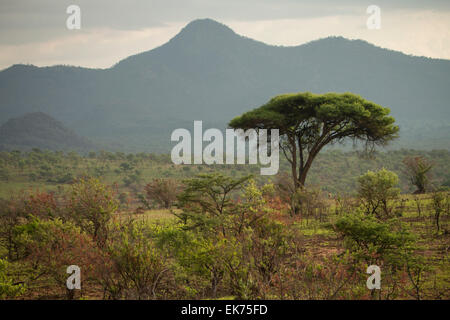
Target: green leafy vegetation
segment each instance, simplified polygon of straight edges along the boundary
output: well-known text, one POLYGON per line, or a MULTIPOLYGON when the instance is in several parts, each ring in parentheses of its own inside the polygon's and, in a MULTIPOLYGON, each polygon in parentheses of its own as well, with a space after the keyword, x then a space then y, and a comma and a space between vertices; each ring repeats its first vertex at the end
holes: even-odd
POLYGON ((76 170, 88 170, 100 165, 117 179, 117 183, 108 185, 93 177, 78 178, 63 186, 42 183, 41 187, 57 187, 53 190, 26 190, 4 198, 0 207, 0 291, 3 299, 57 298, 62 299, 352 299, 448 299, 449 273, 448 247, 450 224, 450 194, 444 191, 415 195, 399 194, 397 174, 384 169, 354 177, 357 187, 353 195, 331 195, 319 188, 305 187, 292 198, 299 203, 299 210, 293 211, 284 197, 283 184, 279 182, 257 181, 245 167, 237 177, 204 169, 196 173, 178 169, 178 176, 167 178, 153 178, 147 183, 128 185, 120 180, 122 173, 115 174, 125 161, 133 168, 144 169, 144 162, 160 168, 168 165, 164 156, 112 154, 77 156, 34 151, 29 154, 3 153, 18 162, 25 161, 25 171, 31 158, 34 166, 53 159, 54 166, 63 163, 76 170), (366 288, 366 267, 372 264, 378 265, 382 271, 382 290, 371 291, 366 288), (82 273, 82 290, 66 290, 66 268, 71 265, 79 266, 82 273), (123 193, 132 200, 123 205, 120 200, 123 193))
POLYGON ((391 299, 449 299, 450 263, 448 256, 450 229, 450 194, 447 183, 450 163, 450 153, 445 150, 422 151, 410 150, 375 152, 372 147, 385 144, 396 137, 398 129, 387 109, 350 93, 317 95, 306 93, 277 96, 266 104, 231 121, 233 128, 280 129, 284 158, 275 177, 260 176, 258 165, 174 165, 167 154, 157 154, 92 151, 87 154, 34 149, 25 151, 0 151, 0 299, 60 298, 71 299, 391 299), (376 264, 382 271, 382 288, 376 291, 366 288, 367 266, 376 264), (82 290, 71 290, 66 287, 67 268, 72 265, 79 266, 82 273, 82 290), (333 144, 348 139, 366 144, 367 150, 347 152, 335 150, 333 144))

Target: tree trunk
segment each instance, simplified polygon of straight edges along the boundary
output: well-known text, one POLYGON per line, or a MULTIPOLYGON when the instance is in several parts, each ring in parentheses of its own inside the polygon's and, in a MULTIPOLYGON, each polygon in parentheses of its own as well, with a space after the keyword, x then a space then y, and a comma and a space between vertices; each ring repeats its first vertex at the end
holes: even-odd
POLYGON ((439 220, 440 216, 440 212, 436 212, 435 217, 437 229, 438 233, 440 230, 439 220))
POLYGON ((71 289, 66 288, 66 296, 68 300, 72 300, 74 299, 75 291, 74 289, 70 290, 71 289))

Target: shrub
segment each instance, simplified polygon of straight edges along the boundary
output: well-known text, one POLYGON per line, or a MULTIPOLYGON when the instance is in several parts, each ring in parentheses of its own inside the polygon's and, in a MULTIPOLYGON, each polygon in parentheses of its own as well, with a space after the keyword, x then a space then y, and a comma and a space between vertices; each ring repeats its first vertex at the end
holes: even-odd
POLYGON ((399 259, 406 249, 412 251, 412 246, 415 242, 415 237, 396 218, 385 222, 381 222, 374 217, 360 214, 352 214, 341 217, 335 224, 336 231, 344 237, 345 245, 354 255, 357 261, 361 260, 369 264, 379 264, 384 261, 394 264, 401 264, 399 259))
POLYGON ((52 193, 41 192, 37 192, 29 195, 25 194, 21 194, 8 200, 3 200, 0 204, 0 242, 6 247, 8 254, 8 258, 10 261, 20 259, 23 254, 23 248, 20 243, 17 242, 16 227, 27 222, 28 217, 31 216, 38 217, 42 219, 46 219, 58 216, 59 212, 58 202, 57 201, 52 193))
POLYGON ((109 298, 116 299, 123 297, 130 299, 155 299, 163 297, 163 289, 159 287, 170 270, 166 254, 158 249, 148 234, 149 230, 145 224, 131 221, 120 225, 116 223, 107 242, 101 264, 97 269, 98 276, 106 294, 109 298))
POLYGON ((445 210, 448 206, 449 200, 448 194, 445 192, 433 192, 432 197, 432 203, 434 211, 434 218, 436 226, 438 233, 440 230, 440 219, 441 215, 445 210))
POLYGON ((417 189, 414 193, 425 193, 429 186, 431 178, 431 169, 433 168, 433 164, 428 161, 422 157, 408 157, 403 160, 403 164, 405 165, 405 170, 404 170, 410 181, 417 189))
POLYGON ((317 188, 307 188, 303 187, 297 189, 294 195, 294 200, 296 204, 297 211, 303 216, 317 217, 321 220, 324 213, 325 213, 327 206, 326 202, 326 198, 321 190, 317 188))
POLYGON ((153 201, 162 207, 167 209, 171 208, 177 197, 180 191, 180 186, 175 180, 171 179, 153 179, 153 181, 146 185, 144 189, 145 189, 146 203, 149 203, 149 201, 153 201))
POLYGON ((26 247, 28 254, 26 258, 31 264, 33 269, 37 275, 36 278, 46 275, 56 283, 59 288, 65 288, 67 299, 73 299, 75 292, 66 288, 66 281, 69 275, 66 272, 68 266, 72 265, 76 265, 80 267, 83 279, 88 280, 93 273, 93 266, 98 256, 98 252, 95 245, 90 236, 82 232, 81 229, 70 222, 64 222, 58 218, 44 221, 34 217, 29 223, 20 226, 16 228, 18 234, 22 243, 26 247))
POLYGON ((194 229, 201 229, 202 232, 221 232, 225 237, 229 217, 235 213, 236 205, 232 198, 233 193, 237 191, 251 176, 247 176, 242 178, 236 179, 219 174, 198 174, 195 178, 184 180, 185 188, 182 193, 178 196, 178 206, 183 212, 175 215, 189 228, 194 229))
POLYGON ((13 298, 22 294, 26 291, 24 284, 15 284, 12 279, 8 277, 8 273, 9 265, 8 261, 0 259, 0 299, 13 298))
POLYGON ((76 222, 82 229, 93 237, 101 247, 106 240, 108 233, 108 224, 113 214, 118 208, 119 202, 115 197, 115 192, 109 187, 100 183, 99 180, 92 178, 81 179, 71 186, 71 190, 66 209, 68 217, 76 222))
POLYGON ((392 210, 391 201, 397 199, 401 190, 395 187, 398 185, 398 176, 394 173, 385 169, 383 169, 376 172, 369 171, 358 178, 358 194, 361 200, 363 206, 367 214, 374 214, 379 218, 383 217, 387 218, 390 217, 392 210))

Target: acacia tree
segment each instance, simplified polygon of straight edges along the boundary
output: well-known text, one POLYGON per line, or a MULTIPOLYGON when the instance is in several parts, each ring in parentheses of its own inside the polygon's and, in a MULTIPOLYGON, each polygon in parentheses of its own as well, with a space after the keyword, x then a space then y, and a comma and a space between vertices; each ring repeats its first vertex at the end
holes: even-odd
POLYGON ((305 93, 285 94, 274 97, 267 103, 260 107, 245 113, 231 120, 229 126, 235 129, 279 129, 280 141, 280 147, 291 166, 293 182, 296 188, 303 187, 309 170, 315 158, 324 146, 350 139, 355 142, 360 141, 364 142, 367 150, 371 151, 377 145, 384 145, 397 136, 398 126, 394 125, 395 119, 389 116, 390 110, 351 93, 337 93, 315 94, 304 92, 305 93))

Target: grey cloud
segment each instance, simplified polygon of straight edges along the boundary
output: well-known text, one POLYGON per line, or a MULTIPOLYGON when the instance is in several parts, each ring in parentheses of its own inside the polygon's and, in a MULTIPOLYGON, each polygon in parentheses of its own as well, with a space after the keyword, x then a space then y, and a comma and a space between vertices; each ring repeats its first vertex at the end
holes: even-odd
POLYGON ((0 28, 11 30, 64 29, 67 16, 65 10, 69 4, 76 4, 81 7, 84 28, 95 28, 102 27, 125 30, 145 28, 163 25, 166 22, 186 22, 198 18, 208 17, 229 20, 252 20, 315 17, 333 15, 355 14, 365 9, 368 5, 373 3, 387 9, 411 9, 426 8, 442 10, 450 10, 450 2, 443 0, 424 1, 414 0, 399 0, 395 1, 381 0, 368 1, 354 0, 322 0, 316 1, 294 0, 118 0, 114 1, 106 0, 1 0, 0 5, 0 28))
MULTIPOLYGON (((75 32, 83 34, 94 32, 99 28, 118 30, 134 30, 164 26, 173 23, 182 25, 199 18, 211 18, 222 22, 239 21, 248 22, 262 20, 291 19, 332 16, 336 15, 345 16, 364 15, 368 4, 377 4, 384 10, 415 10, 430 9, 442 11, 450 11, 450 0, 433 0, 429 1, 411 0, 372 0, 368 1, 356 0, 318 0, 314 1, 298 0, 113 0, 0 0, 0 46, 30 45, 50 41, 54 39, 67 37, 71 31, 66 30, 66 8, 72 4, 80 5, 82 12, 82 30, 75 32)), ((362 22, 361 28, 365 27, 362 22)))

